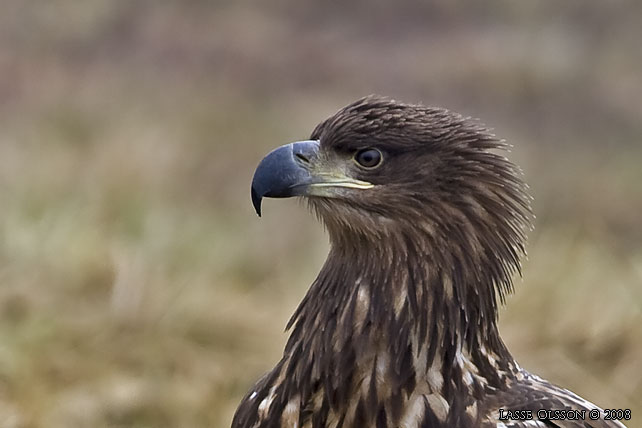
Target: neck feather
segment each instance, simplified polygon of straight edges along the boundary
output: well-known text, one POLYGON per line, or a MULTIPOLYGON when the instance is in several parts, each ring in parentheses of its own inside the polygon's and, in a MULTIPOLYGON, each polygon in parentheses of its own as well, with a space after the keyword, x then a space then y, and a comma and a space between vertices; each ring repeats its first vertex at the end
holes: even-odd
POLYGON ((345 376, 385 379, 392 395, 404 389, 409 395, 419 384, 447 400, 462 388, 467 388, 472 395, 480 395, 486 387, 496 388, 505 383, 505 377, 514 375, 516 367, 497 330, 497 306, 494 292, 496 284, 483 284, 484 279, 471 264, 481 262, 457 256, 466 252, 452 251, 440 252, 438 242, 433 242, 429 249, 416 243, 436 238, 426 236, 419 242, 416 235, 396 233, 385 238, 386 245, 377 244, 375 240, 350 238, 351 245, 345 245, 339 236, 333 236, 331 251, 322 270, 288 324, 292 332, 285 351, 286 355, 294 356, 285 377, 298 380, 294 388, 301 388, 312 379, 325 379, 326 396, 336 401, 331 407, 338 406, 354 392, 356 379, 346 379, 345 376), (364 369, 374 372, 367 376, 362 373, 364 369))

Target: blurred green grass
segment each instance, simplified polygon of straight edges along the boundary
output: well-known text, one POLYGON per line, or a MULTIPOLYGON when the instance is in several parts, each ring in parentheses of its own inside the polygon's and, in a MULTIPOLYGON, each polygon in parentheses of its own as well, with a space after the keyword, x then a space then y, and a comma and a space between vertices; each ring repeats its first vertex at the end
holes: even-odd
POLYGON ((606 407, 633 409, 634 425, 642 411, 642 227, 638 218, 642 208, 641 58, 636 48, 642 20, 637 4, 589 5, 579 2, 522 6, 497 1, 482 8, 403 2, 394 7, 378 1, 363 15, 363 2, 332 8, 278 2, 272 7, 223 2, 147 2, 101 1, 82 3, 57 0, 37 9, 18 2, 3 4, 0 16, 0 343, 0 427, 228 427, 235 406, 254 380, 278 360, 286 337, 281 330, 322 264, 328 244, 321 227, 296 201, 266 201, 264 218, 257 220, 249 200, 249 183, 255 165, 272 146, 307 137, 316 123, 350 100, 372 92, 449 107, 483 119, 516 146, 510 157, 523 167, 535 197, 536 229, 532 234, 524 274, 500 319, 505 340, 523 366, 606 407))

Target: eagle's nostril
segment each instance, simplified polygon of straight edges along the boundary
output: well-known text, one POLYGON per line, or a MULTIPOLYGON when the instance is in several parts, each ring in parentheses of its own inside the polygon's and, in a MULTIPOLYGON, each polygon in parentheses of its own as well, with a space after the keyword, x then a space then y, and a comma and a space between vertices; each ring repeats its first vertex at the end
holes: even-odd
POLYGON ((296 161, 302 165, 307 167, 316 159, 319 146, 318 141, 309 140, 305 141, 302 141, 291 143, 291 149, 296 161))
POLYGON ((300 153, 295 153, 295 155, 298 159, 307 164, 311 163, 310 162, 308 158, 302 154, 300 153))

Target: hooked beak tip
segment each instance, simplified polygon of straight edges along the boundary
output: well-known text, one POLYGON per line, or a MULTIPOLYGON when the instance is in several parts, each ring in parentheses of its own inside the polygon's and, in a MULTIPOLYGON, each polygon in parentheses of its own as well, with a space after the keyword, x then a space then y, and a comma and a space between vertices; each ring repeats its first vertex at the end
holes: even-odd
POLYGON ((262 196, 258 194, 254 188, 252 186, 251 193, 252 203, 258 217, 261 217, 261 208, 262 196))

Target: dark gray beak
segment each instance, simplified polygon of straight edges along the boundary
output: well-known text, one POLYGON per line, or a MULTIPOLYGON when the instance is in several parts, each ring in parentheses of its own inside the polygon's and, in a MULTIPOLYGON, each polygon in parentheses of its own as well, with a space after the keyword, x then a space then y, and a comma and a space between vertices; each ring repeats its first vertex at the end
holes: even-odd
POLYGON ((304 195, 308 186, 314 182, 309 169, 310 164, 318 157, 319 142, 315 140, 307 140, 284 145, 270 152, 259 164, 254 174, 251 189, 252 202, 257 214, 261 216, 261 203, 263 197, 283 198, 304 195))

